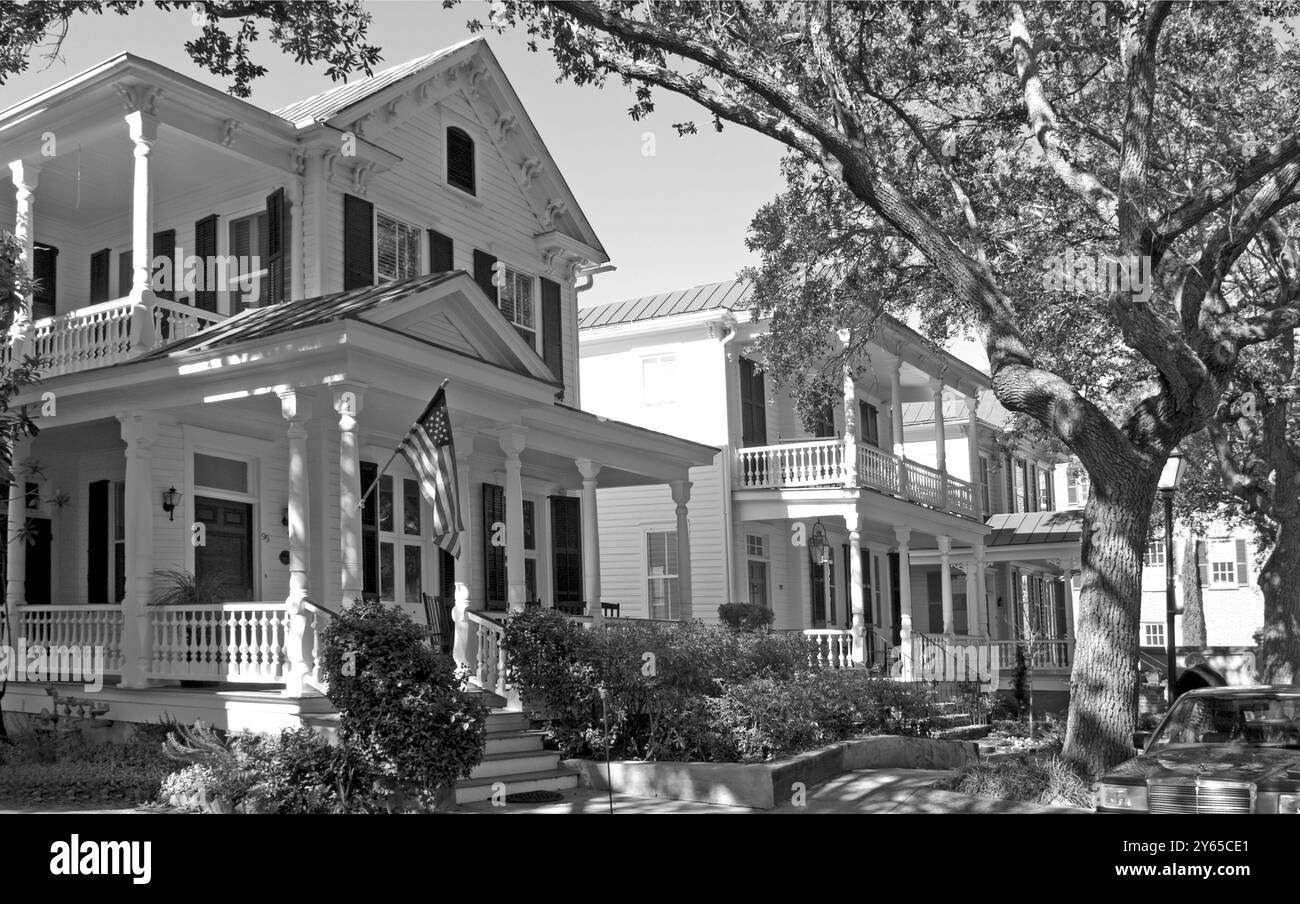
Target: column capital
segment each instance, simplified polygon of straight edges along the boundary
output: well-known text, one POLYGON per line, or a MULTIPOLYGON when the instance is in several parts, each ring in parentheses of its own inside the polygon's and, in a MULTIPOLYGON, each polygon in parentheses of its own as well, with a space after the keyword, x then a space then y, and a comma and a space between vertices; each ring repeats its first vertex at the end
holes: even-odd
POLYGON ((124 412, 116 415, 121 427, 121 437, 128 444, 128 448, 149 448, 157 438, 158 422, 157 417, 151 412, 124 412))
POLYGON ((41 165, 37 162, 19 159, 9 163, 12 181, 20 197, 25 193, 29 195, 38 187, 41 165))
POLYGON ((673 502, 680 506, 686 504, 690 501, 691 495, 692 481, 688 480, 674 480, 669 482, 673 502))
POLYGON ((508 461, 512 459, 517 460, 520 454, 525 450, 528 428, 518 425, 507 425, 501 429, 497 436, 501 450, 505 453, 508 461))
POLYGON ((894 526, 893 530, 896 540, 899 545, 904 545, 908 544, 910 540, 911 528, 904 526, 894 526))
POLYGON ((936 539, 938 549, 941 555, 948 556, 951 552, 951 537, 944 535, 938 535, 936 539))
POLYGON ((276 391, 281 403, 281 413, 283 418, 292 422, 299 422, 309 419, 312 413, 311 397, 306 394, 300 389, 284 388, 276 391))
POLYGON ((932 376, 928 381, 928 387, 933 394, 937 395, 941 395, 946 387, 944 380, 940 377, 932 376))
POLYGON ((851 534, 860 532, 861 518, 856 508, 845 509, 844 516, 846 530, 851 534))
POLYGON ((349 417, 356 418, 362 410, 366 385, 357 383, 344 383, 335 385, 332 391, 332 400, 334 411, 342 417, 349 417))
POLYGON ((601 469, 601 465, 593 460, 586 458, 575 459, 575 464, 580 474, 584 481, 595 481, 601 469))
POLYGON ((135 145, 138 153, 142 150, 147 153, 157 139, 159 120, 154 116, 141 110, 136 110, 126 114, 125 119, 127 123, 129 137, 135 145))

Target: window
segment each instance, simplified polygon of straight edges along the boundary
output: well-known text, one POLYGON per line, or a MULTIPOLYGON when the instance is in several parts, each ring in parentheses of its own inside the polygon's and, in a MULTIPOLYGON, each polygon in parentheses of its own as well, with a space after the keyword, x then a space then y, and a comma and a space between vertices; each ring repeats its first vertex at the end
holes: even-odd
POLYGON ((531 344, 535 344, 535 304, 532 277, 498 263, 497 287, 498 291, 498 307, 506 317, 531 344))
POLYGON ((1166 642, 1165 635, 1166 624, 1159 622, 1144 622, 1142 625, 1142 640, 1141 645, 1145 647, 1164 647, 1166 642))
POLYGON ((249 492, 248 469, 248 462, 199 453, 194 453, 194 478, 196 485, 229 492, 244 493, 249 492))
POLYGON ((252 215, 232 220, 229 224, 230 290, 230 313, 234 314, 251 307, 259 306, 261 299, 260 279, 263 273, 267 256, 267 217, 263 211, 252 215), (240 291, 240 286, 249 286, 249 292, 240 291))
POLYGON ((447 184, 472 195, 476 194, 475 148, 473 139, 462 129, 450 126, 446 131, 446 172, 447 184))
POLYGON ((981 510, 983 514, 988 515, 992 513, 991 481, 991 464, 988 456, 982 453, 979 457, 981 504, 981 510))
POLYGON ((767 538, 760 535, 746 535, 746 544, 748 572, 749 600, 751 604, 771 608, 768 590, 769 583, 769 566, 767 554, 767 538))
POLYGON ((1165 542, 1161 539, 1149 541, 1146 545, 1143 557, 1143 563, 1144 567, 1165 567, 1165 542))
POLYGON ((750 359, 742 357, 738 362, 742 418, 742 445, 747 446, 761 446, 767 443, 766 410, 766 396, 763 373, 757 364, 750 359))
POLYGON ((654 531, 646 533, 648 599, 651 619, 674 619, 678 617, 679 596, 677 546, 677 533, 673 531, 654 531))
POLYGON ((1089 479, 1086 471, 1079 464, 1071 464, 1067 469, 1067 504, 1072 507, 1081 507, 1086 504, 1089 491, 1089 479))
POLYGON ((420 229, 381 212, 376 217, 377 273, 379 282, 403 280, 418 276, 420 272, 422 234, 420 229))
POLYGON ((1207 553, 1209 567, 1209 583, 1212 588, 1221 588, 1235 586, 1245 586, 1248 582, 1248 564, 1246 560, 1246 541, 1220 537, 1209 539, 1207 553))
POLYGON ((125 598, 126 581, 125 514, 125 485, 123 481, 113 481, 112 486, 113 521, 112 536, 113 585, 114 587, 112 601, 120 604, 125 598))
POLYGON ((878 410, 875 406, 869 403, 859 401, 859 436, 862 443, 875 447, 879 447, 879 433, 878 410))
POLYGON ((642 359, 642 383, 643 405, 648 406, 668 405, 675 403, 677 398, 677 375, 675 355, 666 354, 646 357, 642 359))
POLYGON ((1027 484, 1028 479, 1027 462, 1019 459, 1012 459, 1013 465, 1014 480, 1015 510, 1022 513, 1029 511, 1028 505, 1027 484))
POLYGON ((32 294, 31 315, 33 320, 55 315, 57 288, 57 258, 59 253, 57 248, 43 243, 33 243, 33 276, 37 284, 32 294))
POLYGON ((1040 465, 1037 470, 1038 480, 1038 509, 1041 511, 1048 511, 1052 510, 1052 502, 1051 471, 1045 467, 1040 465))
MULTIPOLYGON (((417 480, 386 474, 378 478, 378 484, 367 498, 362 511, 362 561, 363 591, 387 602, 421 603, 425 565, 424 550, 428 541, 422 542, 422 497, 417 480)), ((378 469, 374 462, 361 462, 361 490, 365 493, 376 480, 378 469)))

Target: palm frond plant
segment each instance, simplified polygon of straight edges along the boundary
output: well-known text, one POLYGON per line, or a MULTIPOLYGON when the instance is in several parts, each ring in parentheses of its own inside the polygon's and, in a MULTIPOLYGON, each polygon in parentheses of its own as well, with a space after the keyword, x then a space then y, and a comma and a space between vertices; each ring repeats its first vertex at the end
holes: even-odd
POLYGON ((182 569, 172 569, 154 570, 155 586, 149 603, 156 606, 217 604, 224 601, 227 584, 227 578, 221 574, 206 574, 200 577, 182 569))

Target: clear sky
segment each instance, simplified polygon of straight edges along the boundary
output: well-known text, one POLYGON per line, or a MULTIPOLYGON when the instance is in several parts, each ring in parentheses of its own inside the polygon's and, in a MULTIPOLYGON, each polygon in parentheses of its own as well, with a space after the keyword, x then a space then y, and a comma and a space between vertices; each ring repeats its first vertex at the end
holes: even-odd
MULTIPOLYGON (((732 278, 741 267, 754 261, 743 245, 747 227, 757 208, 780 190, 779 163, 782 145, 737 126, 716 134, 698 106, 662 91, 657 112, 648 121, 633 122, 626 113, 632 94, 616 80, 601 91, 555 83, 556 68, 548 52, 529 53, 521 33, 488 34, 488 40, 618 271, 597 277, 595 287, 580 300, 583 306, 732 278), (671 123, 695 119, 701 134, 678 139, 671 123), (655 156, 643 155, 644 133, 654 133, 655 156)), ((78 16, 73 19, 59 59, 47 66, 44 59, 34 59, 29 70, 0 86, 0 110, 126 50, 224 90, 227 84, 191 62, 182 45, 197 32, 186 12, 167 13, 148 7, 132 15, 78 16)), ((367 3, 373 17, 369 40, 382 48, 383 60, 375 71, 469 38, 465 23, 472 16, 486 17, 486 5, 474 1, 446 11, 438 0, 385 0, 367 3)), ((270 73, 254 83, 252 102, 271 110, 332 86, 322 66, 304 67, 266 41, 255 57, 270 73)))

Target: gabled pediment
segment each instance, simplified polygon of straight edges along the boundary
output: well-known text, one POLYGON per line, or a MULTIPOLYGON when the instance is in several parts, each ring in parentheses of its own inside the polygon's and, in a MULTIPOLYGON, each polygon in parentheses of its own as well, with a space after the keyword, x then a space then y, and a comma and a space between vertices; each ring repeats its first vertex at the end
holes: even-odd
POLYGON ((539 380, 559 384, 561 379, 552 373, 542 359, 487 297, 470 276, 462 271, 454 271, 428 285, 399 299, 359 314, 359 319, 539 380))

